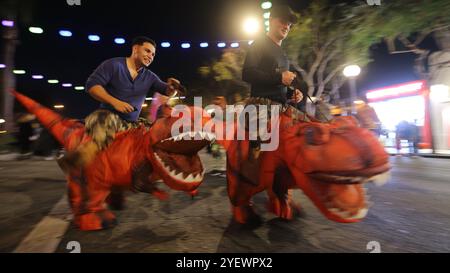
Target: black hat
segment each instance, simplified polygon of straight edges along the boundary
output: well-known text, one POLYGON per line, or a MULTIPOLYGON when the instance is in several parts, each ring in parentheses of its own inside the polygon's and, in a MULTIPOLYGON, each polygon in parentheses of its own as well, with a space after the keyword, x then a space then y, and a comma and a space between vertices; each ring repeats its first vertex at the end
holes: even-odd
POLYGON ((270 12, 270 17, 274 18, 278 18, 283 19, 293 24, 296 24, 298 20, 297 16, 295 14, 289 6, 285 5, 276 5, 278 6, 273 6, 270 12))

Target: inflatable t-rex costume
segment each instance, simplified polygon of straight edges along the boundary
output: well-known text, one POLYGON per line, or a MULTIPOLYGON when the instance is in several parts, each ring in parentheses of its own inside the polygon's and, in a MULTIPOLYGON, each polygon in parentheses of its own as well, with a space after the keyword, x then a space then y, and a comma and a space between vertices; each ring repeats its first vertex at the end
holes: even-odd
MULTIPOLYGON (((159 198, 165 199, 168 195, 156 187, 156 181, 162 179, 165 184, 176 190, 184 191, 193 196, 196 194, 196 188, 203 182, 204 170, 197 152, 208 144, 213 137, 209 134, 198 133, 196 140, 187 140, 196 134, 192 132, 186 132, 175 137, 171 137, 171 126, 178 118, 167 116, 158 119, 150 128, 142 127, 117 133, 113 142, 108 147, 97 154, 93 162, 78 170, 70 170, 67 175, 69 200, 76 225, 82 230, 97 230, 106 228, 115 224, 116 220, 114 215, 106 207, 105 201, 112 191, 120 194, 123 190, 128 189, 150 193, 159 198)), ((31 99, 17 92, 12 92, 17 100, 26 107, 28 111, 36 115, 38 119, 64 147, 69 152, 74 150, 78 146, 89 141, 90 137, 86 134, 84 125, 76 120, 66 119, 37 103, 31 99)), ((191 112, 203 110, 196 108, 191 108, 191 112)))
POLYGON ((232 206, 234 217, 237 222, 244 223, 255 218, 255 214, 252 208, 251 198, 257 193, 266 190, 269 197, 268 210, 282 218, 290 220, 293 216, 293 209, 297 208, 291 200, 291 189, 299 188, 308 196, 319 210, 330 220, 347 223, 360 221, 367 214, 368 208, 365 192, 364 183, 371 181, 381 184, 387 181, 389 168, 388 155, 373 134, 366 129, 360 128, 353 117, 342 117, 335 119, 329 123, 323 123, 315 121, 296 109, 289 106, 280 113, 279 145, 276 150, 261 152, 258 158, 251 163, 249 140, 223 141, 227 154, 227 171, 228 193, 232 206))

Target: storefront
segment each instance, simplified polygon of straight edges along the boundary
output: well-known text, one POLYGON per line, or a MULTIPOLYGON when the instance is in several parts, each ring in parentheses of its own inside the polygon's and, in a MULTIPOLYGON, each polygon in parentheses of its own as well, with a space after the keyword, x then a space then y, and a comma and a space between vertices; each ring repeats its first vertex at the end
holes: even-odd
POLYGON ((434 148, 436 153, 450 154, 450 87, 450 52, 444 51, 438 51, 430 55, 429 59, 430 75, 430 84, 431 122, 433 134, 434 148))
POLYGON ((415 81, 367 91, 366 96, 370 106, 374 108, 382 125, 384 133, 379 138, 385 146, 387 151, 391 153, 407 153, 414 152, 414 146, 417 148, 419 153, 430 153, 432 146, 431 130, 430 125, 429 96, 429 92, 424 81, 415 81), (401 149, 397 150, 398 146, 401 149))

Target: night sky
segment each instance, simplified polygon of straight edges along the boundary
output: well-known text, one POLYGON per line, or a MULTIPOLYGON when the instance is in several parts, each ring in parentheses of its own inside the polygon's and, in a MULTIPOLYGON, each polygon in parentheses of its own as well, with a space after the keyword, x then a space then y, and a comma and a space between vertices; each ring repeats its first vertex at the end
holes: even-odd
MULTIPOLYGON (((220 57, 221 50, 214 45, 218 41, 238 41, 252 38, 243 34, 240 25, 245 15, 252 14, 256 17, 261 16, 260 0, 201 0, 179 1, 166 0, 162 1, 95 1, 81 0, 81 6, 68 6, 65 0, 53 1, 34 1, 21 1, 19 16, 20 41, 16 53, 16 68, 27 70, 27 75, 17 77, 17 89, 48 105, 59 103, 65 104, 64 115, 81 118, 95 109, 98 104, 83 91, 75 91, 71 88, 49 85, 46 80, 31 80, 31 73, 41 74, 47 78, 56 78, 63 82, 69 82, 75 85, 83 85, 91 72, 105 59, 120 56, 128 56, 130 52, 129 41, 137 35, 145 35, 155 40, 158 45, 165 40, 173 42, 171 48, 157 48, 157 56, 149 68, 164 80, 168 77, 173 76, 181 80, 188 88, 201 77, 196 73, 198 67, 220 57), (31 24, 44 28, 44 33, 39 35, 30 33, 27 29, 31 24), (58 35, 58 31, 63 28, 71 30, 74 36, 65 38, 58 35), (102 41, 94 43, 87 40, 87 34, 98 34, 102 41), (114 37, 124 37, 127 41, 126 45, 118 45, 113 42, 114 37), (210 42, 210 47, 206 49, 198 48, 198 43, 203 41, 210 42), (180 48, 180 42, 190 42, 194 45, 189 49, 180 48)), ((372 56, 375 61, 364 69, 358 80, 358 90, 364 90, 417 79, 413 70, 414 54, 389 55, 385 47, 381 44, 373 46, 372 56)), ((289 3, 293 9, 298 11, 306 6, 307 1, 281 1, 277 2, 289 3)))

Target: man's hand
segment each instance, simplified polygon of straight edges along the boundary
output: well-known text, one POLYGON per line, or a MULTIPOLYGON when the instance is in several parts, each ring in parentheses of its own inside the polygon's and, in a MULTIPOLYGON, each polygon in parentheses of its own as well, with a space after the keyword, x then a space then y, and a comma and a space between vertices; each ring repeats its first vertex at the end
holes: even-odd
POLYGON ((286 86, 290 86, 293 80, 295 79, 296 75, 295 73, 288 71, 284 71, 282 74, 282 83, 286 86))
POLYGON ((301 91, 299 89, 295 89, 295 90, 292 95, 291 100, 296 103, 298 103, 303 99, 303 95, 301 91))
POLYGON ((125 102, 118 100, 117 99, 112 105, 116 111, 123 113, 130 113, 134 111, 134 107, 131 105, 125 102))
POLYGON ((225 109, 227 104, 227 102, 224 96, 216 96, 213 101, 213 104, 217 105, 223 109, 225 109))
POLYGON ((161 94, 158 98, 160 104, 163 105, 168 103, 169 101, 169 97, 161 94))
POLYGON ((166 91, 167 96, 171 96, 177 91, 179 91, 180 87, 180 81, 174 78, 168 78, 167 82, 168 86, 167 90, 166 91))

